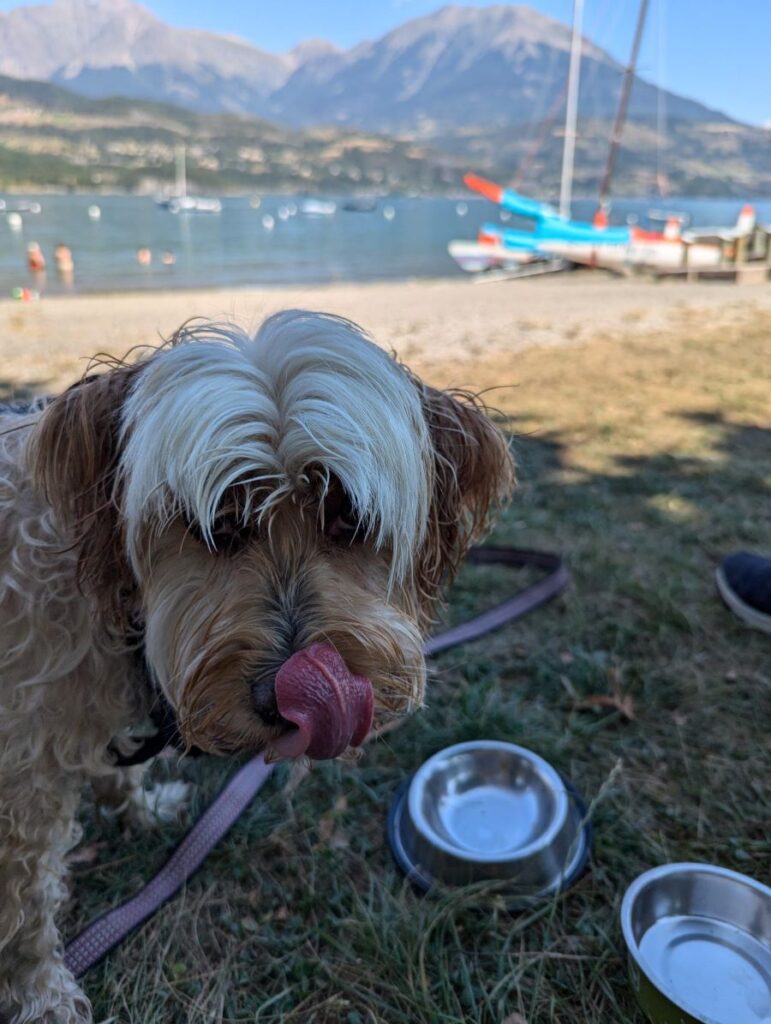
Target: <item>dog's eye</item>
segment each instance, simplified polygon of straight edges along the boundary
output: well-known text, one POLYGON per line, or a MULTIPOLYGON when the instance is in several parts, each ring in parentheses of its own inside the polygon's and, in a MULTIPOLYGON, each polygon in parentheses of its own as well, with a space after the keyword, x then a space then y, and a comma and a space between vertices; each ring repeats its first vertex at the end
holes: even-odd
POLYGON ((198 523, 194 521, 186 521, 188 531, 202 544, 208 547, 213 543, 214 550, 220 554, 230 555, 234 554, 246 544, 250 534, 250 528, 244 524, 242 519, 234 513, 219 513, 215 518, 210 533, 211 539, 208 543, 203 531, 198 523))
POLYGON ((354 509, 352 500, 338 479, 333 477, 327 493, 324 499, 322 513, 325 533, 327 537, 340 543, 349 544, 362 538, 365 531, 361 522, 354 509))
POLYGON ((338 515, 329 526, 328 534, 331 538, 352 541, 360 530, 360 525, 352 514, 349 516, 338 515))
POLYGON ((221 553, 232 554, 244 546, 248 537, 248 529, 240 518, 233 514, 221 514, 216 517, 212 526, 211 534, 216 550, 221 553))
POLYGON ((345 496, 339 507, 329 521, 326 532, 330 538, 342 543, 349 544, 361 539, 364 534, 363 525, 354 511, 350 500, 345 496))

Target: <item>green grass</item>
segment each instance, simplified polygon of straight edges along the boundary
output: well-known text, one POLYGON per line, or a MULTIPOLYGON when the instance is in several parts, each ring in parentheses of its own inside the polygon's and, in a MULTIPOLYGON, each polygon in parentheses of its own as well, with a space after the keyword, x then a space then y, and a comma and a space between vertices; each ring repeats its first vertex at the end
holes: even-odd
MULTIPOLYGON (((735 332, 711 332, 686 314, 682 331, 642 341, 604 340, 578 348, 524 352, 508 363, 475 366, 475 384, 517 383, 496 397, 515 431, 522 486, 492 540, 562 550, 572 569, 574 582, 563 599, 490 637, 436 659, 425 711, 368 748, 358 764, 322 763, 294 789, 283 767, 186 889, 84 980, 98 1017, 126 1024, 173 1024, 222 1021, 319 1024, 523 1024, 643 1024, 627 979, 617 911, 625 887, 640 871, 668 860, 709 860, 768 881, 770 639, 745 629, 719 604, 712 578, 719 557, 737 547, 771 549, 769 522, 771 443, 765 325, 738 319, 735 332), (427 756, 448 743, 476 737, 508 738, 540 753, 574 781, 594 807, 595 847, 590 869, 576 887, 544 907, 514 915, 489 893, 482 911, 475 891, 422 898, 404 884, 383 840, 386 811, 397 784, 427 756), (633 699, 633 721, 614 710, 581 711, 581 699, 615 689, 633 699)), ((181 826, 136 839, 87 814, 85 843, 103 842, 97 861, 74 869, 74 898, 65 927, 68 933, 135 891, 164 860, 183 833, 181 826)), ((450 595, 449 619, 471 615, 520 582, 497 569, 465 567, 450 595)), ((208 759, 182 764, 182 775, 199 783, 195 811, 202 809, 234 766, 208 759)))

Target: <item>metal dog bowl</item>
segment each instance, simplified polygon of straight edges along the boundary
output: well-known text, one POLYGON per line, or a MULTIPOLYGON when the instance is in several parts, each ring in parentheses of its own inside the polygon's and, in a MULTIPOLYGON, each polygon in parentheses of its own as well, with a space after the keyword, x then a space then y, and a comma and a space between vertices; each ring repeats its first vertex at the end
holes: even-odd
POLYGON ((473 741, 448 747, 427 760, 397 793, 389 814, 388 836, 396 861, 416 886, 426 891, 435 883, 454 885, 490 880, 505 880, 515 885, 519 894, 529 897, 546 896, 568 885, 578 877, 585 866, 591 845, 589 829, 583 825, 584 809, 579 797, 551 766, 539 756, 523 748, 505 742, 473 741))
POLYGON ((693 863, 664 865, 643 874, 634 881, 625 894, 620 912, 623 935, 628 949, 630 975, 639 1003, 653 1024, 767 1024, 771 1019, 771 889, 750 878, 720 867, 693 863))

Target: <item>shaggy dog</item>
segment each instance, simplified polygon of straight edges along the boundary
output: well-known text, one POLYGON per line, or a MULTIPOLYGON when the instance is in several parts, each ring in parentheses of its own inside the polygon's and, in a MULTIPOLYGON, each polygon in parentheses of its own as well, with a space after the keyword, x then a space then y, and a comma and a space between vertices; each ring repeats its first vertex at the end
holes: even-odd
MULTIPOLYGON (((64 965, 55 915, 65 896, 65 856, 77 840, 76 810, 85 780, 118 804, 130 796, 138 773, 115 768, 115 751, 131 753, 131 728, 161 699, 172 707, 183 743, 217 755, 266 749, 290 755, 313 751, 277 705, 275 675, 292 660, 312 648, 333 675, 341 676, 340 701, 354 680, 370 694, 377 718, 403 712, 422 701, 425 672, 421 647, 440 588, 513 485, 512 467, 505 439, 470 396, 428 388, 345 319, 293 310, 269 318, 255 336, 212 324, 183 327, 171 341, 134 363, 116 362, 27 413, 8 411, 0 420, 0 1022, 78 1024, 92 1019, 88 1001, 64 965)), ((361 710, 319 756, 337 756, 372 720, 361 710)), ((287 685, 302 689, 302 672, 287 685)))

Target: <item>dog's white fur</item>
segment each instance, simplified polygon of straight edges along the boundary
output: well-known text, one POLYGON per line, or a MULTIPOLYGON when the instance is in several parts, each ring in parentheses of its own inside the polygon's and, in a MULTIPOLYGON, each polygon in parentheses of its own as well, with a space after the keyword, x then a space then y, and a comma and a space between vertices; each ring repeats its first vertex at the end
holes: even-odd
POLYGON ((313 314, 272 317, 253 338, 232 329, 207 328, 197 333, 195 345, 179 345, 151 365, 126 403, 123 422, 126 445, 120 468, 126 482, 125 509, 129 546, 136 564, 140 538, 149 519, 160 529, 181 510, 201 524, 206 538, 225 491, 236 482, 265 483, 270 488, 256 509, 245 504, 242 515, 262 518, 305 484, 308 465, 319 462, 327 473, 334 474, 353 498, 356 516, 371 527, 376 549, 387 545, 393 550, 392 569, 396 581, 403 580, 424 537, 430 497, 432 449, 417 390, 404 388, 404 372, 375 344, 360 345, 357 359, 351 360, 352 325, 341 319, 313 314))
POLYGON ((427 388, 346 320, 294 310, 269 319, 253 338, 232 327, 210 325, 184 330, 144 361, 81 382, 45 407, 0 419, 0 1022, 73 1024, 91 1020, 88 1001, 64 966, 55 916, 65 894, 65 855, 79 837, 75 816, 82 782, 94 779, 117 802, 136 803, 136 773, 114 769, 108 745, 131 746, 125 731, 146 714, 153 693, 146 674, 176 710, 185 739, 214 752, 260 749, 282 728, 254 713, 251 681, 268 677, 292 651, 322 639, 335 645, 351 669, 372 679, 378 708, 403 710, 421 700, 424 674, 420 643, 440 584, 487 522, 488 511, 511 488, 511 466, 504 440, 472 400, 427 388), (239 544, 234 553, 217 539, 224 509, 239 544))

